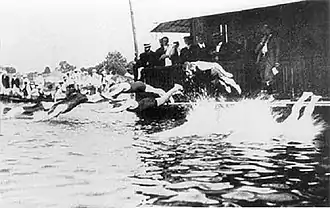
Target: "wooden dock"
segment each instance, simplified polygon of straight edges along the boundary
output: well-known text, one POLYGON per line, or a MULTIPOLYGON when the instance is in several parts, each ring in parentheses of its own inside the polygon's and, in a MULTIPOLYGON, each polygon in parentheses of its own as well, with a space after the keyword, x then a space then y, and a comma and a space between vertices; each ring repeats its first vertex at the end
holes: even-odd
MULTIPOLYGON (((271 102, 271 107, 287 107, 296 103, 298 101, 284 100, 279 100, 281 101, 277 101, 271 102)), ((320 107, 330 107, 330 101, 318 101, 315 105, 315 106, 320 107)), ((226 106, 229 105, 234 105, 240 102, 230 101, 219 102, 221 101, 215 103, 226 106)), ((187 106, 195 104, 197 102, 179 102, 175 103, 168 104, 170 105, 183 105, 181 106, 187 105, 187 106)), ((311 102, 304 102, 303 105, 305 106, 309 104, 311 102)))

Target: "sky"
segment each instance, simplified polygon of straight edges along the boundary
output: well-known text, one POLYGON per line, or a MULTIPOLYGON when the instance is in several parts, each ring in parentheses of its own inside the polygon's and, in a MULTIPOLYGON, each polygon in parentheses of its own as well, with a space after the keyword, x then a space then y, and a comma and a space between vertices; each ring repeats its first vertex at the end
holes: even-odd
MULTIPOLYGON (((65 60, 79 68, 93 66, 104 60, 108 52, 119 51, 130 61, 134 58, 134 47, 129 6, 129 0, 0 0, 0 66, 14 66, 19 72, 42 71, 48 65, 53 70, 61 60, 65 60)), ((143 52, 143 43, 151 43, 153 49, 158 48, 158 39, 164 35, 170 36, 171 41, 179 40, 182 46, 182 37, 187 34, 161 34, 149 33, 158 23, 178 19, 211 14, 238 9, 245 9, 272 4, 290 2, 295 0, 181 0, 131 0, 134 13, 139 52, 143 52)))

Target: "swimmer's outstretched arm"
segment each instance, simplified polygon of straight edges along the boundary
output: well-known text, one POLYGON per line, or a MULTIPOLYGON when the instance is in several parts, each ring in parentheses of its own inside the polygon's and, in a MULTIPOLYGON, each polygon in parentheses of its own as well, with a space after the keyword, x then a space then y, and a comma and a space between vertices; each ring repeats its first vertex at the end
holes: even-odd
POLYGON ((132 102, 125 102, 124 104, 119 107, 112 108, 108 109, 110 108, 99 110, 94 110, 95 112, 102 113, 118 113, 126 110, 131 107, 132 107, 132 102))
POLYGON ((96 94, 92 95, 87 95, 88 101, 86 103, 92 104, 102 102, 108 101, 109 99, 105 97, 100 94, 96 94))
POLYGON ((35 120, 36 122, 49 121, 49 120, 57 117, 61 114, 67 109, 67 105, 65 104, 58 104, 60 105, 56 106, 54 110, 50 113, 48 113, 44 115, 40 118, 36 118, 35 120))

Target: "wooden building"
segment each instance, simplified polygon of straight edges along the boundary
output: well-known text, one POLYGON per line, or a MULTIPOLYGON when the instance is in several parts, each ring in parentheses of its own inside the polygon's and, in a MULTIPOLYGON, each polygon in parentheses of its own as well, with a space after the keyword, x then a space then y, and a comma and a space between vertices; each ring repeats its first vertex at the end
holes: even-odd
POLYGON ((242 88, 247 93, 253 90, 253 72, 251 78, 251 74, 255 69, 253 51, 260 38, 260 28, 265 24, 270 26, 279 38, 280 42, 280 61, 279 73, 276 77, 275 87, 277 92, 284 97, 295 97, 300 95, 304 91, 310 91, 323 96, 330 97, 330 77, 329 54, 330 35, 329 30, 330 21, 329 10, 329 0, 320 1, 316 0, 303 0, 290 3, 261 8, 257 8, 240 11, 234 11, 207 16, 195 17, 188 19, 184 19, 162 23, 152 30, 152 32, 163 32, 190 33, 196 43, 196 36, 203 37, 205 43, 214 47, 219 40, 230 43, 237 52, 228 59, 220 59, 220 63, 224 66, 226 70, 234 74, 235 78, 242 88))

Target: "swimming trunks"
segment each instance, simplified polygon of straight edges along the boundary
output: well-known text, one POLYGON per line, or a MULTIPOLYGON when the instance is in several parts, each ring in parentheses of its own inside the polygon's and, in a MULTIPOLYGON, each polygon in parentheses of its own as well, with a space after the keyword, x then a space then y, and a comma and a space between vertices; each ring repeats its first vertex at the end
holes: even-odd
POLYGON ((68 97, 63 100, 60 101, 54 104, 50 111, 47 113, 49 114, 53 112, 58 105, 62 104, 66 104, 68 106, 66 110, 62 113, 66 113, 70 111, 77 106, 82 103, 84 103, 88 101, 88 100, 87 96, 80 93, 73 93, 68 97))
POLYGON ((142 100, 138 101, 138 106, 136 108, 132 109, 127 109, 127 111, 132 112, 140 112, 145 110, 151 108, 157 107, 157 100, 155 98, 149 97, 148 98, 140 99, 142 100))
POLYGON ((145 92, 146 88, 146 86, 143 82, 139 81, 135 82, 134 82, 129 85, 131 86, 130 88, 127 92, 126 90, 127 93, 132 93, 145 92))
POLYGON ((32 106, 24 106, 23 108, 24 112, 21 114, 28 115, 35 113, 33 112, 40 111, 44 111, 46 110, 42 104, 41 102, 38 103, 32 106))

